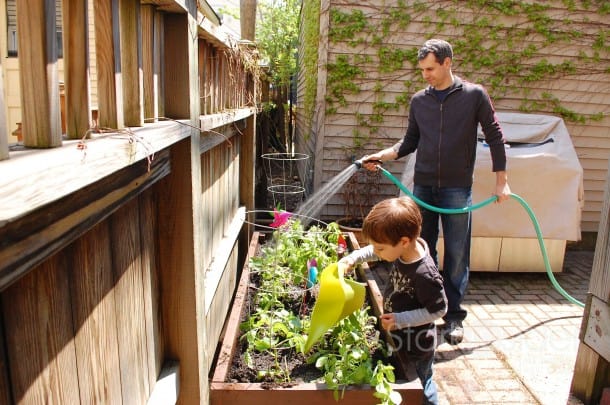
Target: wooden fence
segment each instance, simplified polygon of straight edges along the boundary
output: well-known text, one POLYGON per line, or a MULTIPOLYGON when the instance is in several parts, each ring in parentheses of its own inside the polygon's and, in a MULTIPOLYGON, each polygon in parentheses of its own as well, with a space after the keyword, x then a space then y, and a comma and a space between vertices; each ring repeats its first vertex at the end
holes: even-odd
POLYGON ((250 231, 244 224, 254 205, 254 168, 256 112, 256 75, 245 68, 251 47, 225 35, 196 0, 171 1, 103 0, 62 0, 65 109, 60 108, 54 14, 44 12, 52 1, 16 0, 23 145, 9 145, 3 96, 0 101, 0 183, 0 403, 131 404, 160 403, 202 404, 208 402, 208 374, 241 267, 250 231), (89 77, 89 40, 95 42, 96 77, 89 77), (90 89, 95 80, 97 106, 92 107, 90 89), (94 37, 87 23, 93 10, 94 37), (162 377, 170 382, 164 391, 158 382, 162 377), (61 131, 62 112, 65 116, 65 131, 61 131))

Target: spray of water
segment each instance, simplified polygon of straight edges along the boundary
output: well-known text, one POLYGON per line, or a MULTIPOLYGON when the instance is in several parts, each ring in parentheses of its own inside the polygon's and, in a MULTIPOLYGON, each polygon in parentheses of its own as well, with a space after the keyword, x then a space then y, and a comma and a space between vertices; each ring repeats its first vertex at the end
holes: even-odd
POLYGON ((345 169, 330 180, 321 188, 305 200, 296 211, 295 214, 310 218, 315 218, 319 212, 332 196, 338 192, 341 188, 359 168, 356 164, 352 164, 345 169))

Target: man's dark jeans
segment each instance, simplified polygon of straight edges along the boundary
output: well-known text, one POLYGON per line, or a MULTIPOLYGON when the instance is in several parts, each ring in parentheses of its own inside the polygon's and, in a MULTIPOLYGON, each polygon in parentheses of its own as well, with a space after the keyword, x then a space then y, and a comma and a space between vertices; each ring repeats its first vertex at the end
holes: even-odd
MULTIPOLYGON (((443 230, 444 248, 444 259, 441 267, 444 281, 444 286, 448 301, 448 310, 443 319, 447 322, 464 320, 468 312, 461 306, 467 289, 469 276, 471 233, 471 212, 455 214, 440 214, 421 207, 423 222, 421 236, 428 244, 432 257, 438 265, 438 256, 436 246, 439 234, 439 218, 443 230)), ((432 206, 442 208, 463 208, 472 205, 472 188, 443 188, 414 185, 414 196, 432 206)))

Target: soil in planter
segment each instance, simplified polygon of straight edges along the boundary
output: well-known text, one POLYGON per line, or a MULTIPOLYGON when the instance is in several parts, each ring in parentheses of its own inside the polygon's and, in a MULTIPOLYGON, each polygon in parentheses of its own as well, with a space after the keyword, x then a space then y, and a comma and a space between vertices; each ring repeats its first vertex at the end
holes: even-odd
MULTIPOLYGON (((316 368, 314 364, 307 364, 304 355, 298 352, 294 349, 282 349, 283 353, 278 353, 278 358, 281 362, 283 368, 288 371, 291 382, 285 383, 279 383, 269 376, 265 377, 262 381, 257 378, 257 370, 271 370, 276 364, 276 358, 267 352, 250 352, 251 360, 254 367, 250 367, 245 363, 244 354, 247 348, 247 342, 241 340, 243 334, 239 335, 240 342, 238 346, 240 352, 235 354, 227 378, 227 382, 251 383, 255 382, 262 383, 264 387, 269 388, 276 386, 289 386, 295 383, 314 381, 322 376, 321 371, 316 368)), ((311 312, 314 304, 314 300, 310 299, 304 303, 302 299, 302 291, 297 291, 286 295, 287 299, 291 304, 293 312, 306 311, 311 312)), ((252 300, 255 293, 256 289, 250 287, 240 319, 240 322, 244 322, 250 314, 248 309, 252 307, 252 300)), ((257 285, 257 273, 250 273, 252 285, 257 285)))
MULTIPOLYGON (((305 355, 293 349, 284 349, 277 355, 277 359, 268 352, 250 352, 250 362, 255 367, 250 367, 246 364, 244 356, 248 343, 240 338, 244 335, 240 334, 238 347, 240 351, 233 356, 231 367, 227 376, 227 382, 240 383, 261 383, 262 387, 270 389, 277 387, 289 387, 298 383, 307 382, 313 382, 320 379, 323 375, 321 370, 317 369, 314 364, 307 364, 305 355), (267 376, 260 380, 257 375, 258 370, 269 370, 275 367, 278 360, 289 376, 291 380, 283 383, 275 381, 272 377, 267 376)), ((295 293, 290 297, 294 302, 289 306, 296 307, 295 314, 304 311, 310 314, 316 301, 313 297, 302 307, 302 295, 295 293)), ((400 372, 401 368, 396 365, 394 357, 386 358, 379 349, 372 354, 373 364, 380 360, 387 364, 393 364, 397 379, 404 379, 400 372)), ((256 289, 250 288, 239 322, 245 321, 248 316, 256 289)), ((256 285, 256 274, 250 274, 252 283, 256 285)), ((367 339, 377 339, 377 336, 368 336, 367 339)), ((368 297, 365 306, 369 304, 368 297)))

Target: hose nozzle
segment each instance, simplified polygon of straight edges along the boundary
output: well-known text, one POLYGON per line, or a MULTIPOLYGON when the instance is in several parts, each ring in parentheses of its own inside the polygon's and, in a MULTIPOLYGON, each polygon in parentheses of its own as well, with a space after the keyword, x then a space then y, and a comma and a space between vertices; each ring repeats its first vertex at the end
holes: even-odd
POLYGON ((356 160, 353 162, 359 170, 360 169, 361 169, 364 163, 373 163, 379 165, 383 164, 382 163, 382 161, 378 159, 371 159, 361 158, 363 159, 356 160))

